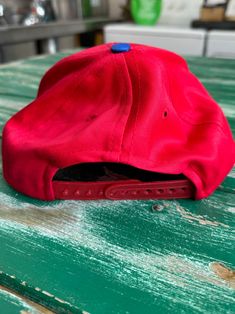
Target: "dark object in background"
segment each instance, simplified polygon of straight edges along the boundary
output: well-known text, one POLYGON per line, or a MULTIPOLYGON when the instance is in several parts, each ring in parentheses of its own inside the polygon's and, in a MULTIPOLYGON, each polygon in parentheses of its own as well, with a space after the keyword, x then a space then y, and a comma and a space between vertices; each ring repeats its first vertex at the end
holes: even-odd
POLYGON ((95 38, 95 33, 93 32, 86 32, 79 35, 80 46, 83 47, 90 47, 94 46, 95 38))
POLYGON ((43 6, 45 11, 44 22, 48 22, 56 20, 56 18, 54 10, 52 4, 50 0, 44 0, 43 2, 43 6))
POLYGON ((207 30, 217 29, 222 30, 234 30, 235 28, 235 21, 227 19, 226 18, 226 11, 228 6, 229 0, 227 0, 216 5, 210 5, 207 0, 205 0, 200 12, 200 19, 198 20, 193 20, 191 24, 192 28, 203 28, 207 30))
POLYGON ((131 0, 127 0, 126 4, 121 6, 122 12, 122 16, 124 19, 125 20, 129 21, 133 21, 133 20, 130 7, 131 5, 131 0))
POLYGON ((235 30, 235 21, 230 21, 214 22, 210 22, 198 20, 194 20, 191 25, 192 28, 203 28, 207 30, 211 30, 215 29, 222 30, 235 30))
POLYGON ((212 22, 216 22, 223 21, 225 18, 225 14, 226 10, 229 0, 223 1, 218 1, 218 4, 212 4, 214 5, 209 4, 208 0, 204 0, 204 3, 201 9, 200 14, 200 19, 201 21, 212 22))

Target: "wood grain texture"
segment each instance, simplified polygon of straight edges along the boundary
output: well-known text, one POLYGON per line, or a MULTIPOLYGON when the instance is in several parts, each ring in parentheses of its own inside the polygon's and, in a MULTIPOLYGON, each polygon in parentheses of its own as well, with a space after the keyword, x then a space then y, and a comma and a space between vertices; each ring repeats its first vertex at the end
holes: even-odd
POLYGON ((2 291, 8 292, 11 296, 13 295, 21 299, 24 303, 32 305, 34 309, 39 311, 43 314, 59 313, 64 314, 75 313, 80 314, 84 314, 84 312, 67 302, 53 295, 47 291, 41 289, 37 287, 33 287, 26 282, 27 281, 22 281, 12 275, 7 274, 3 272, 0 272, 0 280, 1 284, 0 289, 2 291))
MULTIPOLYGON (((223 183, 211 197, 201 201, 184 200, 174 201, 56 201, 51 203, 38 201, 20 194, 9 187, 0 175, 0 270, 16 277, 20 282, 25 281, 30 287, 44 291, 70 304, 72 312, 77 313, 77 308, 93 313, 235 313, 234 277, 235 259, 234 235, 235 219, 235 171, 233 170, 223 183), (160 210, 152 210, 152 205, 157 205, 160 210)), ((26 60, 5 66, 0 68, 0 127, 15 112, 31 101, 35 96, 40 78, 48 67, 66 54, 55 55, 26 60)), ((201 80, 223 109, 235 135, 235 60, 221 60, 197 58, 188 58, 189 67, 201 80)), ((42 292, 39 297, 50 306, 50 302, 42 292)), ((21 294, 25 294, 26 290, 22 289, 21 294)))
POLYGON ((48 311, 45 307, 38 305, 38 304, 31 301, 17 293, 3 286, 0 286, 0 310, 4 309, 4 313, 11 314, 42 314, 53 314, 56 313, 49 310, 48 311))

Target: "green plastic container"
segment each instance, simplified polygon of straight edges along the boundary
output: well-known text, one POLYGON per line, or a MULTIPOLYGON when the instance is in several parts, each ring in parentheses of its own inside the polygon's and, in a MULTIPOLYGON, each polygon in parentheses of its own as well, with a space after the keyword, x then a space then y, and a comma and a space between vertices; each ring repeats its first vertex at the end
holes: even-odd
POLYGON ((162 0, 131 0, 131 13, 134 20, 137 24, 146 25, 155 25, 157 22, 160 16, 162 5, 162 0))

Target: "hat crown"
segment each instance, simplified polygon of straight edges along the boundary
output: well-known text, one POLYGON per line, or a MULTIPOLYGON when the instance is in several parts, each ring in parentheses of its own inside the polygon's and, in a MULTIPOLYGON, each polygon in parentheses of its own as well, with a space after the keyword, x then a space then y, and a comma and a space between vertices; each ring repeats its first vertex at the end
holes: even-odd
POLYGON ((171 52, 156 48, 131 43, 128 51, 113 53, 112 49, 113 43, 85 50, 65 58, 52 67, 42 78, 36 99, 7 122, 3 134, 3 159, 4 175, 7 181, 18 190, 31 196, 43 199, 51 200, 55 198, 52 183, 53 177, 59 169, 76 164, 88 162, 113 162, 127 164, 141 169, 168 174, 183 174, 193 182, 196 188, 196 198, 207 197, 219 185, 234 164, 235 146, 229 126, 220 108, 195 76, 190 72, 184 59, 171 52))

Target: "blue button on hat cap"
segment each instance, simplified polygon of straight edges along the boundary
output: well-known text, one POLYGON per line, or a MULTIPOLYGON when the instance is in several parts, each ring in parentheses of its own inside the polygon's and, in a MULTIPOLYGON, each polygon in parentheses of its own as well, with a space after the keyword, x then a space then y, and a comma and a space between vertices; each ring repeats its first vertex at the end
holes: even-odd
POLYGON ((111 48, 111 51, 115 53, 128 52, 131 48, 130 44, 126 43, 115 43, 117 44, 113 44, 111 48))

